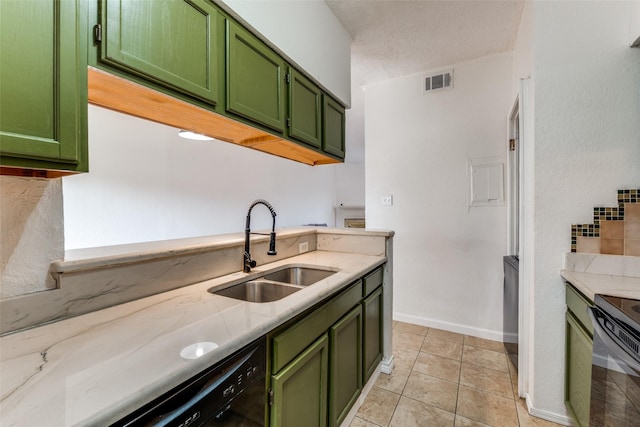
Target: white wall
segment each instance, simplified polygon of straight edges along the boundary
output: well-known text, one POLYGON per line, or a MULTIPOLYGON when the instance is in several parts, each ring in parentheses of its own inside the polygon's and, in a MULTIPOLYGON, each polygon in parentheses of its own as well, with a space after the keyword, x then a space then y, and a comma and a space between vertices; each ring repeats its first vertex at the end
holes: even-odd
POLYGON ((612 2, 608 1, 576 2, 555 1, 551 2, 535 2, 534 27, 535 134, 533 164, 535 177, 534 212, 535 241, 526 243, 533 254, 533 291, 531 301, 533 344, 532 362, 534 369, 529 390, 533 406, 541 412, 564 415, 563 388, 565 292, 560 274, 564 253, 570 251, 570 224, 592 222, 593 206, 615 206, 617 188, 637 188, 640 181, 640 50, 628 48, 628 23, 632 2, 612 2))
POLYGON ((495 339, 502 339, 502 303, 503 257, 506 253, 506 207, 477 207, 469 209, 466 201, 468 159, 507 155, 507 118, 513 102, 511 95, 512 77, 512 54, 502 54, 454 65, 454 89, 422 95, 422 73, 368 86, 365 93, 365 119, 366 149, 365 162, 367 227, 395 230, 394 245, 394 318, 495 339), (382 195, 393 195, 393 207, 381 206, 382 195))
POLYGON ((330 91, 341 101, 347 105, 351 105, 350 56, 350 36, 325 3, 318 0, 222 0, 226 5, 264 36, 330 91))
POLYGON ((534 11, 534 2, 526 2, 522 13, 516 41, 514 45, 513 58, 513 97, 514 101, 518 93, 521 79, 532 77, 534 59, 533 52, 533 33, 534 11))
MULTIPOLYGON (((248 206, 254 199, 263 198, 272 203, 277 213, 276 227, 292 226, 310 223, 327 223, 333 226, 333 208, 335 196, 335 165, 312 167, 220 141, 191 141, 177 137, 177 129, 128 116, 90 105, 89 110, 90 173, 64 178, 64 202, 65 240, 67 249, 236 232, 243 231, 248 206)), ((271 218, 266 209, 262 212, 258 206, 252 214, 252 229, 270 228, 271 218)))

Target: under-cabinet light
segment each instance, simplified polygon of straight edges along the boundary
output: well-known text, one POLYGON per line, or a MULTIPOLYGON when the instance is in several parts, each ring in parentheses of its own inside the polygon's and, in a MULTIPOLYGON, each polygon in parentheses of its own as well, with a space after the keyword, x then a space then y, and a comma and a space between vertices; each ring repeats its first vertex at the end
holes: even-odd
POLYGON ((192 131, 180 130, 178 134, 179 136, 187 139, 196 140, 212 140, 215 138, 212 138, 206 135, 193 132, 192 131))

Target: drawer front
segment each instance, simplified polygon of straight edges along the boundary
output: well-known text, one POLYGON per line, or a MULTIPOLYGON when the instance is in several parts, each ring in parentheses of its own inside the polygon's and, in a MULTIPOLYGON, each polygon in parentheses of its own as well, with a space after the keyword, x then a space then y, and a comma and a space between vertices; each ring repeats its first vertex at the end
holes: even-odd
POLYGON ((383 282, 383 266, 380 266, 375 270, 367 275, 364 279, 363 296, 365 297, 379 287, 383 282))
POLYGON ((362 291, 362 281, 358 281, 352 285, 345 291, 325 304, 318 308, 289 328, 275 336, 272 341, 273 347, 273 354, 272 373, 276 373, 288 363, 319 336, 326 331, 346 313, 361 301, 362 291))
POLYGON ((589 300, 585 297, 569 283, 566 284, 566 304, 568 308, 581 324, 589 333, 592 337, 594 332, 592 323, 587 313, 587 307, 593 306, 593 302, 589 300))

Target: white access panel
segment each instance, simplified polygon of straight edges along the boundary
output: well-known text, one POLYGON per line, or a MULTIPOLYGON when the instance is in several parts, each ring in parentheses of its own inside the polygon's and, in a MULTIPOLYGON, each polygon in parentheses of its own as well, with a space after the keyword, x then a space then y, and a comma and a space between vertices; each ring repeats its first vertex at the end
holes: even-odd
POLYGON ((502 206, 505 204, 504 189, 504 159, 500 157, 492 157, 490 158, 472 159, 468 160, 469 190, 469 194, 468 203, 470 207, 483 206, 502 206))

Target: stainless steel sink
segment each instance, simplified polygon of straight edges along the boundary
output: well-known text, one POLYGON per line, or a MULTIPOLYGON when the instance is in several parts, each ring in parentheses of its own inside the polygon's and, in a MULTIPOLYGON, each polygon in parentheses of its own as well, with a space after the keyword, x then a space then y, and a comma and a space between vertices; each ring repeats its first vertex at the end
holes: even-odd
POLYGON ((209 292, 215 294, 233 298, 245 301, 258 303, 271 302, 281 299, 301 289, 301 288, 279 283, 275 283, 270 281, 257 279, 241 283, 219 290, 210 289, 209 292))
POLYGON ((309 286, 334 274, 335 274, 335 271, 301 266, 295 266, 293 267, 288 267, 263 275, 264 279, 290 284, 301 286, 309 286))
POLYGON ((250 302, 261 303, 276 301, 328 277, 337 272, 327 268, 310 267, 290 265, 285 266, 266 272, 261 276, 239 283, 228 286, 224 285, 212 288, 207 291, 211 293, 250 302))

